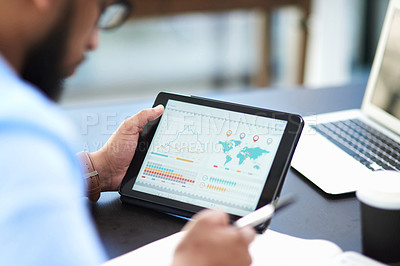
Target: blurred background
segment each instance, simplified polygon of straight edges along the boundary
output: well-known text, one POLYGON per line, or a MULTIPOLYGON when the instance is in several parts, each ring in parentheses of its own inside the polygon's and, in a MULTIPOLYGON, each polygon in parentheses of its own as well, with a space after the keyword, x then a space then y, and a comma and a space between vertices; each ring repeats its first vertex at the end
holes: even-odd
POLYGON ((127 101, 154 98, 159 91, 170 91, 188 94, 202 94, 215 91, 231 91, 278 88, 282 89, 302 87, 310 89, 367 81, 386 10, 389 0, 280 0, 247 1, 237 0, 214 2, 189 0, 185 1, 171 0, 135 0, 135 10, 131 19, 122 27, 112 32, 100 32, 100 47, 92 53, 76 74, 66 82, 66 89, 61 99, 61 104, 65 106, 127 101))

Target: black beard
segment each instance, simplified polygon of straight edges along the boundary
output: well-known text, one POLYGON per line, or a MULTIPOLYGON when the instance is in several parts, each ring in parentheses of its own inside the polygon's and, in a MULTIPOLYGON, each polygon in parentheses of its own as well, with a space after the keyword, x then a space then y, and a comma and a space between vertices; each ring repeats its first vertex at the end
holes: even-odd
POLYGON ((21 74, 23 79, 37 87, 41 91, 49 98, 54 101, 58 100, 61 94, 63 87, 64 74, 62 69, 68 41, 71 16, 71 5, 66 9, 59 21, 43 41, 32 49, 31 50, 26 58, 21 74))

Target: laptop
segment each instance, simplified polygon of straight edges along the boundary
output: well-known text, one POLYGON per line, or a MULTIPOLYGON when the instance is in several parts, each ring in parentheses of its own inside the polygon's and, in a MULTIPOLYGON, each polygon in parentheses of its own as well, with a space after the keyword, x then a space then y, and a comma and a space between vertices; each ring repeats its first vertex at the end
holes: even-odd
POLYGON ((305 127, 292 161, 292 167, 298 171, 326 193, 334 195, 348 193, 356 191, 371 172, 391 170, 400 171, 400 0, 391 0, 389 4, 377 49, 363 100, 361 109, 351 110, 322 114, 305 118, 305 127))

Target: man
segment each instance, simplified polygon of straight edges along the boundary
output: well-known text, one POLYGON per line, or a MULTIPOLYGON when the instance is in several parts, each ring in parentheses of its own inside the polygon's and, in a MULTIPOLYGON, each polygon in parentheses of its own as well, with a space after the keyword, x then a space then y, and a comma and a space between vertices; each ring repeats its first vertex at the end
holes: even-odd
MULTIPOLYGON (((89 187, 95 195, 97 187, 104 191, 117 189, 133 155, 140 132, 146 123, 161 116, 163 107, 144 110, 127 120, 121 125, 102 149, 83 158, 80 167, 73 150, 74 132, 73 127, 54 103, 61 91, 62 79, 74 73, 76 68, 84 59, 85 53, 97 47, 98 28, 109 28, 120 25, 128 13, 128 3, 122 0, 0 0, 0 191, 0 265, 98 265, 106 259, 100 243, 89 217, 89 213, 81 199, 86 190, 80 168, 96 170, 89 173, 89 187)), ((248 251, 248 245, 254 238, 254 230, 247 228, 240 230, 228 225, 227 214, 216 211, 205 211, 198 214, 185 228, 187 233, 175 252, 173 265, 248 265, 251 261, 248 251)))

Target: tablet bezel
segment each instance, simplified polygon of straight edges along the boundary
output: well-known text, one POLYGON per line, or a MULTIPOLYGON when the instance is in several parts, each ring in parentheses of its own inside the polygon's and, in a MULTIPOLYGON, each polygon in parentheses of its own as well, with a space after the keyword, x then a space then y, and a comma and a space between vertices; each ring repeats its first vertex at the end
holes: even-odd
MULTIPOLYGON (((287 113, 220 101, 192 96, 188 96, 162 92, 157 97, 153 106, 161 105, 166 106, 169 99, 226 110, 287 121, 286 127, 264 186, 256 208, 257 209, 269 203, 278 197, 283 184, 284 179, 290 166, 290 162, 301 133, 304 123, 302 117, 296 114, 287 113)), ((122 201, 151 208, 162 211, 189 218, 194 214, 203 209, 203 207, 182 202, 132 190, 134 184, 140 171, 143 162, 160 120, 160 117, 154 121, 148 123, 141 134, 135 154, 120 187, 119 191, 122 201)), ((232 222, 238 219, 242 216, 230 214, 232 222)))

